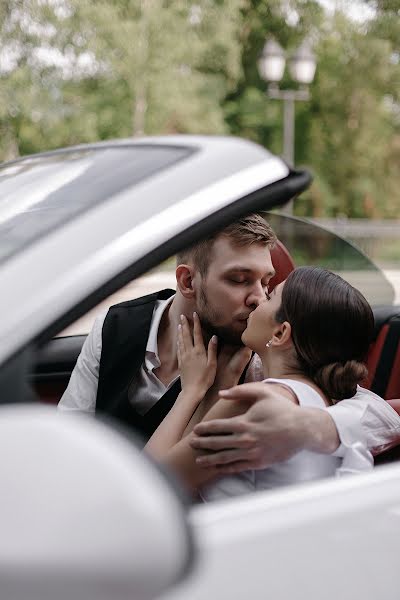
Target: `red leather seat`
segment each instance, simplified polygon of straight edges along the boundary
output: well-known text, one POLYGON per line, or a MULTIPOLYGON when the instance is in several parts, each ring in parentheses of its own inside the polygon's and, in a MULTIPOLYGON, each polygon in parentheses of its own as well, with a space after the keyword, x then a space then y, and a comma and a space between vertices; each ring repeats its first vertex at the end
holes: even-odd
POLYGON ((294 270, 295 265, 288 251, 282 242, 278 240, 274 247, 271 251, 271 257, 273 265, 276 271, 276 275, 271 279, 268 286, 270 291, 274 289, 274 287, 286 279, 290 272, 294 270))
POLYGON ((375 308, 374 312, 376 331, 376 338, 371 346, 367 359, 368 377, 363 386, 373 391, 385 399, 400 398, 400 306, 394 306, 392 307, 383 307, 375 308))
MULTIPOLYGON (((385 464, 398 461, 400 458, 400 439, 399 444, 388 450, 387 450, 380 454, 374 457, 374 461, 375 465, 385 464)), ((387 401, 400 416, 400 399, 392 399, 387 401)))

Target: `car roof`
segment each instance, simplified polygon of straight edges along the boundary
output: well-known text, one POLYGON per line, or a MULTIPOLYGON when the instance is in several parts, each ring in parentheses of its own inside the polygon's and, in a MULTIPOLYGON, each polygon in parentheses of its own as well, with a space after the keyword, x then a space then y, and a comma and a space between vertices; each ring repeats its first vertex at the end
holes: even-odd
MULTIPOLYGON (((56 182, 59 168, 61 185, 50 185, 50 194, 42 194, 38 203, 26 203, 14 192, 15 203, 20 202, 18 209, 10 212, 9 227, 13 229, 13 218, 37 211, 39 235, 29 240, 0 264, 0 272, 4 290, 0 298, 0 308, 7 317, 0 324, 0 361, 4 360, 29 340, 113 277, 144 257, 153 255, 161 260, 167 257, 167 248, 160 254, 158 249, 184 232, 189 232, 186 242, 190 241, 190 232, 197 223, 213 219, 218 223, 218 217, 225 212, 234 216, 229 210, 246 198, 279 182, 293 179, 294 174, 282 160, 256 144, 242 139, 230 137, 187 136, 183 135, 122 140, 77 146, 23 158, 0 166, 0 174, 26 168, 39 169, 52 160, 51 179, 56 182), (135 162, 131 159, 142 151, 148 153, 147 166, 153 151, 155 162, 163 150, 167 154, 171 148, 174 160, 161 162, 161 167, 152 169, 143 177, 134 177, 135 162), (78 175, 66 180, 62 175, 66 159, 72 156, 91 157, 84 178, 78 168, 78 175), (58 220, 50 221, 50 227, 43 227, 43 206, 48 212, 50 195, 53 202, 50 209, 61 211, 58 220), (62 212, 63 204, 67 206, 66 213, 62 212), (119 159, 124 167, 117 168, 119 159)), ((41 177, 36 177, 30 188, 20 187, 23 194, 29 189, 29 194, 46 187, 41 177)), ((302 182, 286 191, 286 198, 307 186, 303 177, 302 182)), ((2 180, 0 176, 0 198, 4 198, 2 191, 2 180)), ((2 217, 2 201, 0 201, 0 224, 2 217)), ((243 213, 245 206, 240 204, 239 210, 243 213)), ((247 206, 252 210, 254 202, 247 206)), ((15 227, 18 232, 18 218, 15 227)))

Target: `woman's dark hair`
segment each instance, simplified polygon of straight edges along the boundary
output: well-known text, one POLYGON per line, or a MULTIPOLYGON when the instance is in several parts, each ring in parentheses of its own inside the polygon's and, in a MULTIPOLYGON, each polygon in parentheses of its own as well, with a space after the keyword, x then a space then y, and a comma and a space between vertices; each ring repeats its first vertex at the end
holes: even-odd
POLYGON ((281 305, 276 314, 276 321, 281 322, 288 321, 292 329, 292 339, 300 366, 304 373, 312 378, 325 394, 334 402, 351 397, 356 393, 357 384, 367 376, 367 370, 364 363, 374 332, 374 319, 371 307, 361 292, 339 276, 327 270, 317 267, 301 267, 294 270, 287 278, 283 288, 281 305))

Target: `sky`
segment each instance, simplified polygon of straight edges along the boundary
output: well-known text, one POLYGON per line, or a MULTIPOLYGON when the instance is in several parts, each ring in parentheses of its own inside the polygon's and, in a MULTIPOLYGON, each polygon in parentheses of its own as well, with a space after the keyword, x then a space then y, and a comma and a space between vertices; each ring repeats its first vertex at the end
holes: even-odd
POLYGON ((351 18, 355 21, 359 22, 363 22, 373 17, 375 13, 374 9, 368 6, 360 0, 317 0, 328 12, 333 12, 336 6, 342 10, 351 18))

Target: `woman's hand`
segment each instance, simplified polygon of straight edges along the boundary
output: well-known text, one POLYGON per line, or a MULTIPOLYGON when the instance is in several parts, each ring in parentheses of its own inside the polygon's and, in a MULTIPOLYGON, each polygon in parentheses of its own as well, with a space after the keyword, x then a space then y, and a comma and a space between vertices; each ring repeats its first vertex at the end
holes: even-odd
POLYGON ((189 394, 199 398, 199 402, 212 385, 215 378, 217 367, 217 339, 214 335, 209 342, 207 350, 205 349, 200 322, 198 315, 194 312, 193 317, 193 335, 191 332, 187 318, 181 314, 181 322, 178 327, 177 350, 178 364, 180 372, 182 390, 185 394, 189 394))
POLYGON ((236 386, 245 368, 251 357, 251 351, 246 348, 229 347, 224 346, 219 353, 216 371, 216 376, 214 382, 205 394, 202 402, 198 406, 184 433, 186 435, 191 432, 194 426, 205 418, 207 414, 218 401, 218 394, 221 389, 225 389, 236 386))

